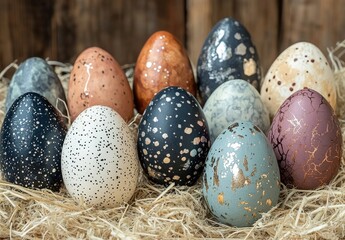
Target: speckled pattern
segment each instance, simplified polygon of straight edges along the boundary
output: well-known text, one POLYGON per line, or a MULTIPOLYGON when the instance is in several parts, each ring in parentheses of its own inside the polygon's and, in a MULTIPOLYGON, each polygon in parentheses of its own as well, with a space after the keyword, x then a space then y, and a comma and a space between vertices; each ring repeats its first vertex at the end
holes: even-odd
POLYGON ((277 204, 280 191, 280 181, 278 164, 271 145, 262 131, 250 122, 241 121, 243 122, 236 122, 231 125, 220 134, 212 145, 206 160, 206 164, 203 178, 202 187, 204 197, 211 212, 220 222, 239 227, 250 226, 262 216, 260 214, 268 211, 277 204))
POLYGON ((242 79, 250 82, 259 92, 260 88, 261 75, 258 55, 256 49, 251 40, 250 35, 243 25, 237 21, 231 18, 224 18, 217 23, 211 30, 206 39, 203 46, 198 60, 197 67, 198 88, 204 103, 215 89, 224 82, 233 79, 242 79))
POLYGON ((141 50, 137 60, 135 69, 133 90, 135 99, 136 108, 141 115, 156 93, 168 86, 179 86, 196 96, 197 89, 191 64, 187 53, 183 46, 177 38, 167 31, 157 31, 147 41, 141 50))
POLYGON ((56 105, 58 98, 67 103, 65 94, 61 83, 58 77, 50 65, 43 59, 36 57, 32 57, 22 62, 14 74, 9 85, 7 94, 6 99, 5 107, 7 112, 13 103, 17 98, 25 93, 30 92, 35 92, 45 97, 53 106, 57 106, 60 111, 64 114, 67 112, 62 102, 56 105))
POLYGON ((261 91, 262 99, 268 110, 271 118, 273 118, 278 109, 287 98, 295 92, 306 87, 313 89, 317 91, 326 98, 333 108, 336 109, 336 86, 333 72, 324 55, 315 45, 307 42, 299 42, 292 45, 282 52, 273 63, 268 71, 262 84, 261 91))
POLYGON ((126 122, 130 121, 133 117, 134 113, 134 100, 131 88, 124 72, 114 57, 106 51, 97 47, 90 47, 81 52, 74 64, 73 67, 68 84, 68 106, 71 119, 72 122, 82 111, 91 106, 100 105, 107 106, 117 111, 126 122))
POLYGON ((204 106, 203 110, 207 120, 210 132, 211 139, 212 143, 218 135, 232 123, 236 121, 250 121, 255 125, 259 127, 262 131, 266 133, 270 126, 270 121, 268 112, 266 108, 263 104, 260 95, 254 87, 244 80, 235 79, 237 80, 228 81, 222 84, 211 94, 204 106))
POLYGON ((83 200, 87 205, 99 207, 116 207, 130 200, 135 190, 137 184, 139 163, 134 139, 128 126, 118 113, 108 107, 96 105, 86 109, 80 114, 70 127, 63 145, 61 165, 64 183, 71 196, 78 200, 83 200))
POLYGON ((47 188, 55 191, 59 191, 62 181, 61 168, 60 168, 62 144, 67 130, 61 117, 56 110, 45 98, 38 94, 29 92, 21 96, 15 101, 6 114, 1 130, 0 139, 0 167, 5 179, 10 182, 29 188, 40 189, 47 188))
POLYGON ((173 182, 178 185, 190 185, 194 184, 201 174, 204 166, 204 162, 206 158, 210 145, 208 126, 201 108, 196 99, 189 93, 183 89, 178 87, 167 87, 159 92, 153 99, 144 113, 139 125, 138 132, 138 148, 139 158, 144 171, 152 181, 161 184, 168 185, 173 182))
POLYGON ((330 182, 339 170, 342 153, 342 137, 340 125, 336 115, 327 101, 316 91, 309 89, 304 89, 296 92, 292 95, 282 104, 273 120, 268 137, 274 149, 281 171, 282 182, 291 187, 296 187, 300 189, 315 189, 330 182))

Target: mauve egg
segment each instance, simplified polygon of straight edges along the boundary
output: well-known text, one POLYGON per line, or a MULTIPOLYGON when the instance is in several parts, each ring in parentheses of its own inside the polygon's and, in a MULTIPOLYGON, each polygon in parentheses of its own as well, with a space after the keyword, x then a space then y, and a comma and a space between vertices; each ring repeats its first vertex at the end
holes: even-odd
POLYGON ((249 33, 243 25, 237 20, 230 18, 224 18, 217 23, 211 30, 206 39, 203 46, 198 60, 197 67, 198 88, 203 101, 204 103, 215 89, 224 82, 233 79, 242 79, 251 83, 259 92, 260 88, 261 74, 258 55, 249 33))
POLYGON ((6 113, 15 100, 20 96, 28 92, 35 92, 45 97, 52 105, 57 107, 65 115, 67 112, 63 104, 61 103, 57 105, 58 101, 60 100, 67 103, 65 93, 63 88, 61 82, 51 66, 43 59, 38 57, 33 57, 27 59, 20 64, 18 68, 15 72, 13 76, 9 85, 5 103, 6 113))
POLYGON ((216 219, 223 223, 239 227, 250 226, 262 216, 262 214, 268 211, 277 204, 279 198, 280 188, 280 179, 278 163, 272 148, 264 133, 256 126, 252 123, 247 121, 239 121, 232 124, 227 128, 223 130, 212 145, 207 157, 206 162, 202 185, 203 195, 209 209, 216 219))
POLYGON ((138 177, 138 173, 139 163, 134 139, 131 131, 126 123, 118 113, 109 107, 96 105, 86 109, 78 116, 69 129, 64 142, 62 152, 61 166, 63 178, 67 190, 72 197, 79 201, 84 201, 88 206, 105 207, 116 207, 130 200, 136 188, 138 177))
POLYGON ((158 31, 151 36, 144 45, 138 57, 135 68, 133 88, 136 108, 142 114, 155 94, 165 87, 172 86, 179 86, 196 96, 196 85, 190 61, 186 51, 183 46, 175 36, 168 32, 164 31, 158 31))
POLYGON ((201 175, 206 157, 210 146, 208 127, 205 117, 201 108, 197 101, 190 93, 179 87, 167 87, 156 94, 145 111, 139 124, 137 145, 140 161, 144 171, 153 182, 165 185, 173 183, 177 185, 193 185, 201 175))
POLYGON ((339 122, 332 108, 326 99, 319 93, 311 89, 305 88, 296 92, 286 99, 278 110, 274 118, 270 129, 268 133, 268 137, 274 149, 280 168, 282 182, 289 186, 295 187, 301 189, 315 189, 330 182, 338 172, 340 165, 342 154, 342 136, 339 122))
POLYGON ((97 47, 92 47, 85 50, 79 55, 74 64, 70 77, 68 87, 68 107, 72 122, 84 109, 96 105, 101 105, 110 107, 119 113, 124 120, 128 121, 133 117, 134 111, 134 102, 131 88, 127 79, 123 71, 117 62, 109 53, 102 49, 97 47))
POLYGON ((46 188, 54 191, 58 191, 62 183, 61 166, 61 154, 63 142, 67 131, 63 120, 55 108, 42 96, 36 93, 29 92, 22 95, 12 104, 6 115, 1 129, 0 140, 0 168, 5 179, 9 182, 30 188, 37 188, 41 189, 46 188))
POLYGON ((326 58, 320 50, 313 44, 306 42, 299 42, 292 45, 283 51, 272 64, 266 75, 261 88, 261 97, 269 112, 271 119, 275 115, 278 109, 287 98, 296 91, 307 87, 319 92, 331 105, 336 110, 336 87, 333 72, 326 58))

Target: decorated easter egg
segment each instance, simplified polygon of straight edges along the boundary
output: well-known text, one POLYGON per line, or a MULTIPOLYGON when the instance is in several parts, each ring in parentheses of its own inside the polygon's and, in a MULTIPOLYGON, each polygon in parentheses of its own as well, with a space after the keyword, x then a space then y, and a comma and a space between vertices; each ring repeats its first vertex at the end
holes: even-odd
POLYGON ((134 83, 133 87, 136 109, 142 114, 155 94, 164 88, 170 86, 179 86, 196 96, 196 85, 190 61, 186 51, 177 38, 170 33, 165 31, 158 31, 150 37, 142 48, 136 63, 134 78, 134 83))
POLYGON ((260 97, 260 95, 256 89, 250 84, 243 80, 238 79, 225 82, 218 87, 211 95, 208 99, 203 108, 208 124, 212 143, 218 135, 232 123, 236 121, 250 121, 264 132, 267 132, 270 126, 270 121, 268 112, 260 97))
POLYGON ((266 75, 261 88, 261 94, 263 102, 267 106, 271 119, 275 115, 278 109, 287 98, 295 92, 304 88, 307 87, 319 92, 331 105, 336 110, 336 87, 333 72, 326 58, 320 50, 313 44, 306 42, 299 42, 292 45, 282 52, 275 61, 274 61, 266 75))
POLYGON ((116 207, 130 200, 136 188, 138 176, 138 171, 139 163, 134 139, 129 127, 119 114, 111 108, 104 106, 95 105, 83 111, 72 124, 66 136, 63 146, 61 164, 63 179, 67 190, 72 197, 78 201, 83 201, 87 206, 104 207, 116 207))
POLYGON ((301 189, 315 189, 328 183, 334 178, 338 171, 340 166, 342 155, 342 135, 339 122, 332 108, 326 99, 319 93, 311 89, 306 88, 297 91, 285 100, 274 117, 272 124, 268 133, 268 137, 274 149, 280 168, 282 182, 290 187, 295 187, 301 189))
POLYGON ((265 135, 258 127, 249 122, 244 121, 240 121, 232 124, 220 134, 212 145, 208 154, 202 184, 202 190, 204 198, 212 215, 219 221, 226 224, 238 227, 250 226, 258 220, 263 214, 268 211, 277 204, 279 198, 280 188, 280 181, 279 170, 276 158, 272 148, 265 135))
POLYGON ((166 185, 173 183, 177 185, 193 185, 197 180, 201 174, 204 166, 204 162, 210 146, 209 133, 206 120, 202 110, 196 99, 187 91, 179 87, 167 87, 156 94, 145 111, 139 124, 138 131, 138 138, 137 142, 139 157, 142 167, 149 179, 156 183, 166 185))
POLYGON ((30 92, 22 95, 16 99, 9 109, 6 115, 1 129, 0 138, 0 169, 5 179, 12 183, 26 187, 36 189, 41 189, 46 188, 54 191, 58 191, 62 183, 61 166, 61 154, 63 142, 67 130, 61 117, 54 106, 52 106, 47 99, 36 93, 30 92))
POLYGON ((197 65, 197 70, 198 88, 204 103, 217 87, 226 81, 233 79, 242 79, 247 81, 253 85, 258 90, 260 90, 261 73, 258 55, 249 33, 243 25, 237 20, 230 18, 224 18, 217 23, 212 29, 208 35, 205 41, 200 54, 197 65))
POLYGON ((67 102, 64 90, 62 86, 61 82, 56 74, 53 69, 45 60, 38 57, 33 57, 27 59, 20 64, 18 68, 15 72, 13 76, 9 85, 5 104, 6 112, 7 112, 15 100, 20 96, 28 92, 35 92, 45 97, 50 103, 52 105, 58 108, 64 115, 67 112, 64 106, 63 102, 67 102))
POLYGON ((109 53, 102 49, 97 47, 92 47, 85 50, 79 55, 74 64, 70 77, 68 87, 68 106, 72 122, 84 109, 96 105, 101 105, 110 107, 119 113, 124 120, 128 121, 133 117, 134 111, 134 102, 132 92, 126 76, 118 63, 109 53))

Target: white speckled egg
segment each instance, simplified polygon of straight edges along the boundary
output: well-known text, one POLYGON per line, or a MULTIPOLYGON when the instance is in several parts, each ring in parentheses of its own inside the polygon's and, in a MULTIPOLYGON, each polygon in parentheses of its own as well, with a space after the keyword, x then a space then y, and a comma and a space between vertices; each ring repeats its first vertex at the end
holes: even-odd
POLYGON ((271 66, 263 82, 261 89, 261 96, 264 103, 268 109, 271 119, 273 117, 283 102, 293 93, 306 87, 310 88, 320 93, 330 103, 334 110, 336 109, 336 87, 333 72, 324 55, 315 45, 307 42, 299 42, 292 45, 280 54, 271 66))
POLYGON ((119 114, 115 111, 108 107, 96 105, 86 109, 75 120, 68 131, 63 145, 61 165, 63 180, 67 189, 71 196, 77 200, 83 200, 87 205, 101 207, 115 207, 130 200, 136 188, 138 176, 138 171, 139 163, 135 143, 131 132, 128 126, 119 114))
POLYGON ((250 121, 255 125, 259 127, 263 132, 267 132, 270 125, 270 121, 268 112, 260 97, 259 92, 248 82, 237 78, 236 80, 228 81, 220 85, 210 96, 204 106, 203 110, 208 123, 211 139, 213 142, 219 134, 232 123, 236 121, 250 121))

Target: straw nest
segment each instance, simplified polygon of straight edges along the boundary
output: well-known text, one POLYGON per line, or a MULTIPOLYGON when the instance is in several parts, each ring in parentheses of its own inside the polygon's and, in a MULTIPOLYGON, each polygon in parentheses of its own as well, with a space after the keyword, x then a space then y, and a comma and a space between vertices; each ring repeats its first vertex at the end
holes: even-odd
MULTIPOLYGON (((153 239, 170 238, 220 238, 243 239, 341 239, 345 238, 345 163, 343 154, 341 169, 333 181, 328 185, 313 191, 288 189, 282 184, 279 203, 251 227, 243 228, 237 228, 221 224, 214 220, 208 211, 202 196, 200 181, 193 187, 177 187, 172 185, 166 188, 149 182, 141 173, 136 191, 130 202, 119 207, 110 209, 98 209, 86 206, 81 202, 74 202, 63 187, 59 193, 54 193, 47 190, 32 190, 8 183, 0 179, 0 238, 49 239, 153 239)), ((345 93, 345 68, 341 58, 345 50, 345 41, 337 44, 335 48, 328 51, 334 70, 338 87, 338 104, 339 108, 338 115, 340 119, 344 119, 345 113, 345 97, 341 93, 345 93)), ((50 62, 55 68, 66 88, 71 65, 54 62, 50 62)), ((0 115, 1 123, 4 116, 4 99, 9 80, 0 74, 0 115)), ((136 118, 131 124, 134 133, 138 122, 136 118)), ((345 121, 341 121, 343 132, 343 138, 345 141, 345 121)))

